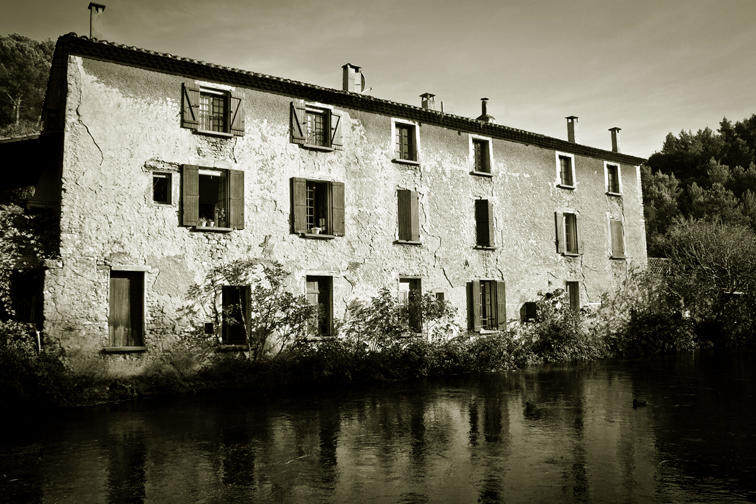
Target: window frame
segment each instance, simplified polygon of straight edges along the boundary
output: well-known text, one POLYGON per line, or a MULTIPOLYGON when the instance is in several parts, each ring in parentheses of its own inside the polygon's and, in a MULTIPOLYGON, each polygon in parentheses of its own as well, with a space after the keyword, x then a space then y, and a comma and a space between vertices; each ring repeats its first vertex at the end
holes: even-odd
POLYGON ((173 196, 173 172, 163 171, 151 171, 152 185, 152 202, 154 205, 165 206, 173 206, 174 197, 173 196), (167 201, 157 201, 155 198, 155 178, 162 179, 167 179, 167 201))
POLYGON ((614 196, 622 196, 623 192, 621 173, 621 166, 619 163, 604 161, 604 177, 605 185, 604 183, 605 190, 607 195, 614 196), (609 175, 609 167, 616 167, 617 185, 618 192, 612 191, 609 182, 610 182, 609 175))
POLYGON ((291 221, 291 232, 303 238, 328 240, 345 235, 345 184, 341 182, 326 180, 297 177, 292 177, 290 181, 291 221), (316 227, 308 227, 307 216, 308 211, 307 200, 307 192, 309 184, 316 184, 324 186, 325 196, 326 229, 316 233, 311 231, 316 227), (297 187, 303 183, 304 192, 302 201, 297 201, 297 196, 302 187, 297 187), (297 228, 304 224, 306 229, 297 228), (305 220, 300 222, 301 218, 305 220))
POLYGON ((420 201, 419 192, 408 189, 397 188, 396 192, 397 210, 397 223, 395 244, 410 245, 422 245, 420 238, 420 223, 419 219, 420 201), (408 207, 403 209, 403 204, 408 207))
POLYGON ((244 171, 226 168, 216 168, 193 165, 182 165, 181 180, 181 210, 180 225, 193 231, 208 232, 218 232, 225 233, 244 229, 245 219, 245 180, 244 171), (227 226, 201 226, 199 213, 200 187, 200 176, 212 175, 216 173, 222 173, 225 179, 225 205, 224 212, 227 226))
MULTIPOLYGON (((306 299, 310 302, 309 296, 311 292, 308 284, 313 282, 318 284, 318 296, 321 292, 321 283, 325 283, 328 289, 328 297, 327 301, 328 305, 327 320, 328 329, 327 334, 321 332, 322 327, 320 317, 320 310, 316 313, 317 321, 316 323, 317 333, 311 336, 318 338, 328 338, 334 336, 334 329, 333 325, 334 319, 334 276, 326 273, 313 272, 304 274, 304 292, 306 299)), ((320 297, 317 302, 320 304, 320 297)), ((309 328, 308 332, 312 330, 309 328)))
POLYGON ((482 333, 504 330, 507 324, 506 289, 506 284, 503 280, 499 280, 488 278, 483 278, 467 282, 467 304, 468 330, 475 332, 482 333), (488 324, 484 328, 482 316, 484 300, 482 284, 486 284, 492 297, 488 304, 494 309, 493 318, 487 317, 488 324))
POLYGON ((302 147, 315 150, 319 150, 330 151, 334 150, 331 131, 332 125, 333 107, 324 104, 311 102, 304 102, 305 118, 305 127, 310 128, 307 119, 310 115, 321 115, 323 120, 323 144, 309 143, 310 138, 308 132, 305 132, 305 143, 302 144, 302 147))
POLYGON ((470 174, 478 176, 492 178, 493 174, 494 159, 493 156, 493 145, 492 138, 474 134, 468 134, 469 163, 471 167, 470 174), (478 170, 476 165, 475 146, 476 143, 486 144, 487 153, 486 160, 488 171, 478 170))
POLYGON ((575 155, 568 153, 557 151, 555 153, 556 172, 555 185, 560 188, 572 190, 575 190, 577 185, 576 174, 575 155), (569 158, 570 162, 572 182, 570 185, 563 182, 561 175, 561 157, 569 158))
POLYGON ((422 278, 418 276, 405 276, 403 275, 399 277, 398 286, 401 299, 402 284, 407 284, 408 288, 408 296, 407 301, 408 317, 407 324, 414 333, 421 333, 423 328, 422 311, 422 278), (410 306, 413 301, 413 293, 415 297, 414 302, 414 306, 410 306))
MULTIPOLYGON (((146 330, 147 310, 146 281, 145 275, 148 268, 139 267, 121 266, 111 268, 108 272, 108 310, 107 314, 108 324, 108 345, 102 349, 104 353, 121 353, 142 352, 146 351, 146 330), (112 306, 114 302, 113 297, 113 278, 122 278, 138 279, 139 299, 137 305, 139 309, 139 319, 138 328, 140 341, 135 341, 136 344, 131 345, 127 344, 116 344, 112 331, 111 322, 113 317, 112 306)), ((130 318, 136 315, 130 312, 130 318)), ((131 297, 131 291, 128 296, 131 297)))
POLYGON ((475 244, 474 248, 482 250, 496 250, 496 242, 495 237, 496 233, 495 222, 495 214, 493 208, 493 201, 489 199, 479 198, 475 200, 474 207, 475 235, 475 244), (487 235, 488 239, 485 243, 481 243, 481 234, 487 235), (486 220, 478 220, 485 213, 486 220), (482 233, 483 229, 486 233, 482 233))
POLYGON ((581 308, 580 291, 580 281, 565 280, 565 290, 567 294, 568 301, 570 310, 571 310, 575 313, 579 313, 581 308))
POLYGON ((420 166, 420 136, 419 132, 420 128, 419 124, 415 121, 391 117, 391 142, 392 162, 396 163, 416 166, 420 166), (397 141, 398 125, 411 128, 414 145, 412 147, 414 159, 405 159, 400 157, 400 153, 397 152, 397 141))
POLYGON ((229 90, 203 85, 199 85, 199 108, 197 132, 210 135, 231 136, 230 100, 231 96, 229 90), (202 100, 203 96, 218 97, 222 98, 223 102, 223 112, 222 116, 223 122, 223 130, 206 129, 202 127, 203 120, 202 105, 202 100))
POLYGON ((556 238, 557 253, 565 256, 575 257, 584 254, 584 246, 581 237, 579 219, 579 213, 573 210, 555 211, 556 238), (567 231, 567 216, 574 216, 575 238, 575 242, 576 250, 568 250, 567 231))
POLYGON ((240 322, 249 326, 250 319, 251 299, 251 285, 223 285, 221 289, 220 338, 220 345, 227 348, 231 347, 235 348, 248 349, 248 345, 247 338, 248 334, 242 329, 243 342, 235 342, 228 339, 228 336, 231 331, 231 326, 226 319, 230 317, 226 312, 226 308, 224 302, 225 294, 228 290, 232 289, 236 290, 239 300, 239 308, 244 314, 244 319, 240 322))

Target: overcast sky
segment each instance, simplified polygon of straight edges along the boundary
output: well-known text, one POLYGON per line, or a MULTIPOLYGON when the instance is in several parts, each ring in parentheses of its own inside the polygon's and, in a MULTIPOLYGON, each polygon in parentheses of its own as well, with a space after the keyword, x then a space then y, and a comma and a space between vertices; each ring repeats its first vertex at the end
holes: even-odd
MULTIPOLYGON (((447 112, 475 118, 480 112, 480 97, 490 97, 489 112, 501 124, 561 138, 566 138, 565 115, 579 115, 578 143, 610 149, 609 127, 621 126, 621 151, 645 157, 660 149, 665 135, 683 129, 716 128, 723 116, 736 121, 756 113, 756 0, 507 0, 442 2, 429 0, 339 0, 328 2, 293 0, 105 0, 105 39, 211 62, 337 88, 341 86, 341 65, 348 61, 363 67, 372 96, 418 105, 421 92, 435 93, 447 112)), ((89 35, 88 0, 1 0, 0 33, 19 33, 36 39, 53 38, 68 32, 89 35)))

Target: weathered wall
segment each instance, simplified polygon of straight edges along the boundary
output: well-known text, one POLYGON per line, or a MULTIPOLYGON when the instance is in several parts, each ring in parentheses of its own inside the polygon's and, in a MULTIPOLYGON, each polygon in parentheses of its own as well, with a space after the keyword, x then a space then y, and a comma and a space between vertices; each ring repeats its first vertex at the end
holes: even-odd
POLYGON ((420 126, 420 167, 392 163, 391 117, 345 109, 343 118, 343 151, 323 152, 304 149, 289 142, 289 104, 293 97, 240 88, 246 115, 246 135, 227 139, 204 136, 180 127, 181 77, 72 56, 68 65, 68 90, 62 182, 60 267, 48 269, 45 297, 46 332, 61 336, 68 345, 95 349, 108 345, 108 269, 137 268, 145 271, 146 346, 157 336, 177 332, 175 313, 189 284, 200 279, 210 266, 241 257, 265 257, 279 260, 292 274, 292 288, 303 293, 306 274, 333 275, 335 316, 341 316, 349 299, 373 295, 382 285, 397 289, 399 275, 421 275, 423 291, 441 290, 458 309, 462 325, 466 319, 466 282, 478 278, 506 280, 508 319, 518 319, 521 303, 533 299, 537 291, 563 286, 565 280, 580 280, 582 303, 594 302, 632 262, 646 263, 639 176, 634 166, 622 165, 623 198, 605 196, 603 160, 576 156, 576 190, 569 191, 555 187, 555 151, 494 139, 492 179, 470 175, 468 133, 425 125, 420 126), (180 164, 236 169, 245 171, 245 229, 226 233, 195 232, 180 225, 180 164), (290 177, 301 177, 345 182, 346 237, 329 240, 304 239, 290 233, 290 177), (397 245, 396 188, 411 188, 420 194, 421 246, 397 245), (565 257, 555 251, 554 211, 576 210, 586 252, 577 258, 565 257), (474 202, 478 196, 493 200, 496 219, 496 251, 475 250, 474 202), (628 261, 609 260, 609 214, 624 217, 628 261), (153 204, 151 170, 173 171, 172 205, 153 204))

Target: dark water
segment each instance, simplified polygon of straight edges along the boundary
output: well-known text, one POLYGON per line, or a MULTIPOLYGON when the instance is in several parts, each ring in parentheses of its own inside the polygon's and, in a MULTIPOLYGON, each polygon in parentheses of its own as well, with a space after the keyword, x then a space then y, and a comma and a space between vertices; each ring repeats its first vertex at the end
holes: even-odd
POLYGON ((510 502, 756 502, 756 367, 751 357, 723 358, 685 356, 666 361, 594 364, 582 367, 520 372, 502 376, 386 387, 335 394, 301 394, 284 398, 237 398, 152 401, 50 414, 5 428, 0 447, 0 499, 9 502, 341 502, 510 502), (633 410, 633 398, 645 399, 649 405, 633 410))

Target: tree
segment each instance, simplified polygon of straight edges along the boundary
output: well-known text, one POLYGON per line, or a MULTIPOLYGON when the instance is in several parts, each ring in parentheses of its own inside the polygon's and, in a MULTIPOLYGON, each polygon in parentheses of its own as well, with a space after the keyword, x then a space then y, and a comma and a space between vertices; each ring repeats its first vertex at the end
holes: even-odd
POLYGON ((23 122, 38 124, 44 99, 55 44, 50 40, 39 42, 18 34, 12 34, 0 37, 0 126, 12 124, 16 127, 22 126, 23 122))
POLYGON ((287 290, 284 282, 288 274, 280 263, 255 259, 240 259, 213 268, 206 274, 202 283, 195 284, 186 292, 189 302, 182 311, 196 324, 195 333, 204 334, 204 320, 211 316, 215 330, 214 337, 218 340, 223 323, 240 326, 246 343, 249 359, 259 360, 271 349, 273 335, 278 336, 280 349, 307 335, 317 310, 308 303, 304 295, 295 295, 287 290), (223 306, 222 296, 223 286, 249 286, 249 297, 240 297, 237 302, 223 306))
POLYGON ((653 256, 658 256, 661 252, 659 245, 659 239, 666 231, 672 219, 680 214, 678 202, 682 190, 679 186, 679 182, 675 175, 661 172, 653 172, 649 166, 643 165, 641 170, 642 178, 644 205, 644 210, 648 240, 648 253, 653 256))

